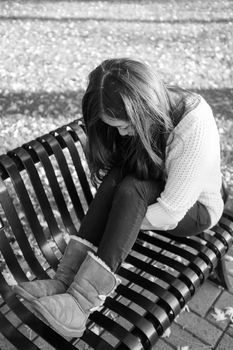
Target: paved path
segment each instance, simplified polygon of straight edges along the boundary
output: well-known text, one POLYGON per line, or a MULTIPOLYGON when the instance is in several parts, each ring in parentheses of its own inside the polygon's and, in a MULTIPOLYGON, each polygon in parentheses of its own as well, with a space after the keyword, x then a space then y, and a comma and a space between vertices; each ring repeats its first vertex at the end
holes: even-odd
MULTIPOLYGON (((206 281, 204 285, 199 290, 189 304, 189 311, 182 312, 175 323, 171 327, 171 332, 170 336, 159 340, 152 350, 170 350, 174 349, 181 350, 233 350, 233 323, 232 326, 228 318, 225 320, 217 322, 212 315, 214 313, 214 307, 223 310, 227 307, 233 307, 233 293, 231 293, 209 281, 206 281)), ((232 269, 233 262, 228 263, 228 268, 232 269)), ((230 276, 231 282, 233 286, 233 278, 230 276)), ((233 256, 233 250, 231 250, 230 255, 233 256)))

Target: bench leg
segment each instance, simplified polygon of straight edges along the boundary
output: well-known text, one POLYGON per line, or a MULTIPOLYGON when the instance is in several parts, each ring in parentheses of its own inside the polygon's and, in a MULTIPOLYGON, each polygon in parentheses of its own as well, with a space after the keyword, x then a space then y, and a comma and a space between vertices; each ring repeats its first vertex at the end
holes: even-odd
POLYGON ((229 274, 227 266, 227 261, 224 256, 222 259, 222 260, 219 261, 214 271, 209 278, 209 280, 210 280, 216 284, 217 284, 230 292, 233 292, 233 287, 229 277, 229 274))

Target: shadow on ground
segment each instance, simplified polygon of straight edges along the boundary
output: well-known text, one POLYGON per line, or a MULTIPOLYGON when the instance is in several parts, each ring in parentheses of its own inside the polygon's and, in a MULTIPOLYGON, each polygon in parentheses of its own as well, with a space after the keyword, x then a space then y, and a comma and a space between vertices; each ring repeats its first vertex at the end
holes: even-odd
MULTIPOLYGON (((81 101, 84 91, 80 89, 76 91, 67 91, 59 93, 53 92, 49 93, 43 91, 35 93, 24 92, 16 93, 0 94, 0 108, 1 116, 4 117, 15 114, 29 115, 38 114, 42 117, 62 115, 66 116, 67 114, 71 117, 76 118, 78 113, 81 113, 81 101)), ((212 89, 194 90, 206 99, 213 109, 215 113, 227 120, 233 120, 232 110, 233 112, 233 89, 226 89, 212 89)))
POLYGON ((59 93, 53 92, 49 93, 43 91, 35 93, 25 92, 16 93, 0 94, 0 104, 2 118, 8 115, 20 114, 34 116, 38 115, 45 118, 48 116, 52 117, 52 116, 56 117, 57 115, 72 116, 77 119, 77 113, 81 113, 81 101, 84 91, 82 90, 75 91, 67 91, 59 93))

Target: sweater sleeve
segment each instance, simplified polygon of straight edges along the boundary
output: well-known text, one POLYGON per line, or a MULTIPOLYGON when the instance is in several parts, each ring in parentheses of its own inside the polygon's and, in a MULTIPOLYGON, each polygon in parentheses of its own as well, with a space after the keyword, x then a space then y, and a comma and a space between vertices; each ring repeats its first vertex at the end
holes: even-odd
POLYGON ((180 220, 184 217, 187 211, 192 207, 199 197, 207 178, 207 170, 211 163, 211 160, 214 156, 213 152, 217 148, 212 146, 219 141, 215 129, 215 123, 210 107, 205 114, 201 113, 193 115, 188 115, 181 121, 181 125, 175 133, 172 141, 167 148, 167 154, 165 166, 167 173, 167 180, 164 189, 156 203, 149 206, 146 215, 147 220, 157 229, 164 230, 175 228, 180 220))

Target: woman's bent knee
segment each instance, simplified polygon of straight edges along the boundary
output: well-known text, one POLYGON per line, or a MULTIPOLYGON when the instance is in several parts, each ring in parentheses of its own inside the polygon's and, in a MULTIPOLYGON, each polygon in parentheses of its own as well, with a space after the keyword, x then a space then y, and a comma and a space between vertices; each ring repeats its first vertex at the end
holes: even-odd
POLYGON ((135 194, 141 194, 140 183, 140 181, 136 179, 132 176, 126 176, 118 185, 116 190, 118 194, 120 194, 124 196, 131 196, 135 194))
POLYGON ((116 168, 114 168, 106 175, 102 182, 101 186, 105 186, 104 187, 109 189, 109 190, 113 189, 117 186, 121 179, 121 174, 120 169, 116 168))
POLYGON ((157 199, 161 192, 163 188, 163 187, 162 183, 156 180, 141 180, 134 177, 130 175, 128 175, 119 183, 116 189, 116 193, 119 195, 126 197, 130 197, 133 199, 136 195, 136 197, 141 199, 147 203, 148 205, 154 203, 157 199))

